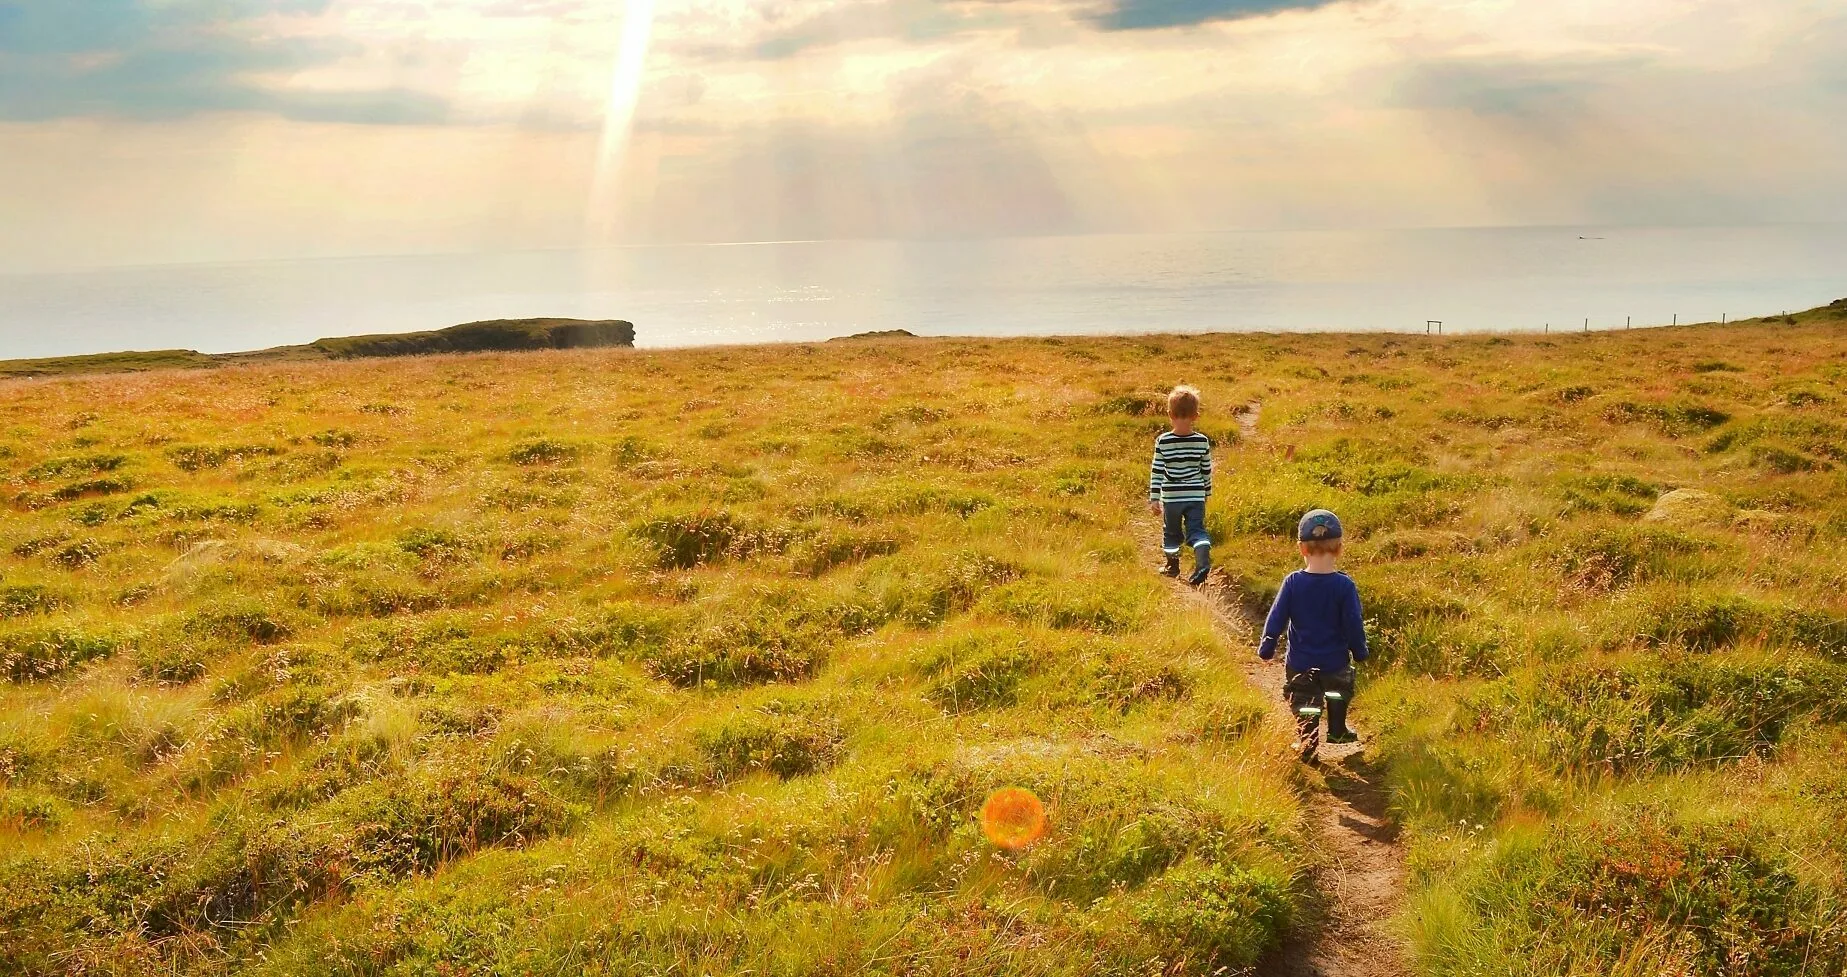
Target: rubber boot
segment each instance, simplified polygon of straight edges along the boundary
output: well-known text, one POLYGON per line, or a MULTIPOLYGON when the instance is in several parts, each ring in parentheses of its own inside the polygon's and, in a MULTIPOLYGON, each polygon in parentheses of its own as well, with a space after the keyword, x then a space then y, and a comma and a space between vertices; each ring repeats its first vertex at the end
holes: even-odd
POLYGON ((1292 747, 1298 754, 1303 763, 1317 763, 1321 737, 1321 716, 1305 717, 1297 715, 1298 736, 1292 747))
POLYGON ((1339 699, 1328 698, 1326 705, 1328 725, 1327 743, 1342 743, 1355 742, 1358 736, 1346 726, 1346 717, 1349 705, 1344 697, 1339 699))
POLYGON ((1165 564, 1160 571, 1163 576, 1178 578, 1181 572, 1180 557, 1179 553, 1167 554, 1165 564))
POLYGON ((1193 573, 1188 579, 1188 583, 1195 586, 1202 584, 1207 580, 1211 569, 1210 544, 1200 544, 1194 548, 1195 558, 1195 569, 1193 573))

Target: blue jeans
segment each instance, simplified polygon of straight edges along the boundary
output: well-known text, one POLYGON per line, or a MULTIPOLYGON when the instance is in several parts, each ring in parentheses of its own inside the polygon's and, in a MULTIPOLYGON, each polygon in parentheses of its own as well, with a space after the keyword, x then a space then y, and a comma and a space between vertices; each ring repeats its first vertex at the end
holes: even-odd
POLYGON ((1180 554, 1183 540, 1187 546, 1195 548, 1210 542, 1205 526, 1206 503, 1202 501, 1164 503, 1162 507, 1164 527, 1163 538, 1163 552, 1170 557, 1180 554))

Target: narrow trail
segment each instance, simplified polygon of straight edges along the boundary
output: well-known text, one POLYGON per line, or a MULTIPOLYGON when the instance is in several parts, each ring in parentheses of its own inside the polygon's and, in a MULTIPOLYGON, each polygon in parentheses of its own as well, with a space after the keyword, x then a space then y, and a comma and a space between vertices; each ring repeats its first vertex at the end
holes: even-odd
MULTIPOLYGON (((1269 977, 1407 977, 1405 948, 1385 927, 1403 906, 1404 852, 1387 814, 1383 769, 1367 758, 1363 699, 1355 708, 1354 720, 1363 737, 1357 744, 1322 744, 1320 765, 1309 771, 1303 798, 1321 855, 1314 877, 1324 904, 1324 917, 1318 930, 1296 934, 1257 967, 1257 973, 1269 977)), ((1273 716, 1292 732, 1295 720, 1282 699, 1283 669, 1280 662, 1263 663, 1254 656, 1262 621, 1251 617, 1234 586, 1216 576, 1198 589, 1177 582, 1173 589, 1189 602, 1208 610, 1227 644, 1246 653, 1242 666, 1247 680, 1273 702, 1273 716)), ((1262 405, 1253 402, 1236 416, 1245 445, 1261 444, 1256 428, 1262 405)))

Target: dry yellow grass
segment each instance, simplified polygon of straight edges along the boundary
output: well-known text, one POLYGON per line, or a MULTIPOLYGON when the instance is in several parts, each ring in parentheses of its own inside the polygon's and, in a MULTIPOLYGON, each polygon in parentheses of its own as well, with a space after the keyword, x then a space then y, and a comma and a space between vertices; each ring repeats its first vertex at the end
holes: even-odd
POLYGON ((1684 963, 1692 972, 1821 973, 1840 959, 1844 794, 1826 756, 1839 746, 1847 521, 1847 322, 1823 310, 1796 322, 1563 337, 1246 336, 876 341, 762 348, 503 354, 14 382, 0 385, 6 513, 0 545, 0 969, 25 973, 1149 973, 1243 967, 1314 914, 1296 772, 1207 618, 1175 601, 1141 558, 1138 513, 1158 394, 1180 380, 1201 387, 1222 470, 1209 518, 1228 585, 1259 605, 1294 561, 1286 530, 1315 504, 1341 512, 1378 648, 1354 713, 1391 769, 1395 809, 1412 837, 1417 944, 1427 973, 1583 972, 1684 963), (993 846, 977 819, 985 799, 1004 787, 1030 788, 1047 805, 1046 837, 1015 853, 993 846), (1710 492, 1700 518, 1644 519, 1664 491, 1710 492), (1232 410, 1256 401, 1262 444, 1240 444, 1232 410), (1623 853, 1673 851, 1660 866, 1623 853))

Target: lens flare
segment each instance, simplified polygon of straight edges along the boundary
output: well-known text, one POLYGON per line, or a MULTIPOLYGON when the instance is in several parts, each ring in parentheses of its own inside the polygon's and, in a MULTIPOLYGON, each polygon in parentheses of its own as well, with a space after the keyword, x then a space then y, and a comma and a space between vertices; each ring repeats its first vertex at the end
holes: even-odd
POLYGON ((987 799, 981 811, 980 818, 983 832, 992 843, 1003 849, 1014 851, 1023 849, 1041 838, 1046 832, 1048 825, 1043 804, 1031 791, 1021 788, 1006 788, 996 792, 987 799))

